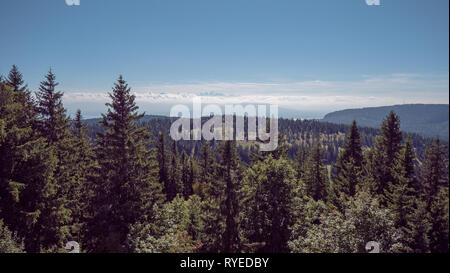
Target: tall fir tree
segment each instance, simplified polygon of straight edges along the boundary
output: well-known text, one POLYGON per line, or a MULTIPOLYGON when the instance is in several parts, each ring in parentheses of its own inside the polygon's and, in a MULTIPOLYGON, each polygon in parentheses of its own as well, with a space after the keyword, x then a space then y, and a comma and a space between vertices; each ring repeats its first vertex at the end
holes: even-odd
POLYGON ((194 193, 200 196, 203 201, 202 206, 203 215, 202 216, 202 220, 204 224, 202 241, 204 246, 202 246, 202 252, 219 252, 223 251, 223 236, 225 227, 222 213, 223 209, 222 205, 225 188, 225 185, 220 177, 220 168, 216 160, 211 151, 209 143, 204 143, 200 149, 199 160, 199 173, 197 182, 194 186, 194 193))
POLYGON ((74 181, 68 191, 68 195, 69 207, 72 213, 71 218, 73 223, 71 232, 78 242, 83 242, 89 239, 85 236, 87 232, 87 224, 92 218, 94 214, 92 210, 91 202, 94 196, 95 186, 93 182, 97 179, 98 167, 96 162, 94 148, 87 136, 87 129, 85 124, 83 124, 81 111, 77 110, 75 118, 72 124, 72 132, 74 136, 74 153, 77 160, 77 167, 74 173, 74 181))
POLYGON ((196 162, 194 158, 190 156, 189 161, 189 173, 187 186, 186 192, 190 194, 194 194, 194 185, 195 185, 197 180, 198 174, 197 166, 195 162, 196 162))
POLYGON ((376 189, 378 194, 383 194, 388 187, 389 183, 394 182, 392 175, 392 171, 394 166, 397 161, 399 152, 401 148, 402 134, 400 130, 400 121, 398 116, 392 111, 391 111, 384 121, 383 119, 381 127, 381 135, 377 137, 375 144, 374 151, 373 160, 371 169, 373 178, 376 184, 376 189))
POLYGON ((239 214, 239 201, 237 193, 239 186, 240 178, 239 167, 239 159, 236 152, 235 143, 232 141, 225 141, 222 150, 221 176, 225 185, 223 201, 221 211, 222 209, 222 216, 225 220, 225 229, 222 238, 222 251, 225 253, 234 253, 238 252, 240 248, 239 229, 239 222, 238 218, 239 214))
POLYGON ((150 142, 150 134, 147 127, 138 127, 137 120, 144 115, 137 113, 138 107, 135 102, 135 96, 131 92, 125 80, 120 76, 112 91, 109 95, 113 102, 107 103, 108 109, 107 114, 102 117, 101 125, 106 129, 104 133, 99 133, 97 139, 97 157, 100 169, 100 175, 96 189, 96 198, 93 204, 96 214, 92 222, 90 237, 94 238, 94 250, 105 252, 120 252, 125 250, 125 241, 129 230, 129 226, 139 221, 148 221, 152 216, 152 208, 162 202, 161 185, 157 180, 155 155, 153 150, 149 150, 150 142))
POLYGON ((63 93, 59 91, 56 91, 56 87, 60 84, 56 82, 55 74, 50 69, 45 78, 45 80, 41 82, 39 90, 36 94, 38 102, 37 111, 40 117, 40 130, 43 136, 47 138, 50 143, 54 143, 65 138, 70 135, 69 128, 69 118, 67 117, 65 109, 62 102, 63 93))
POLYGON ((398 154, 396 161, 392 169, 392 180, 387 187, 382 198, 393 213, 394 217, 395 225, 402 233, 402 244, 405 248, 404 251, 412 251, 415 247, 411 248, 412 240, 415 235, 413 235, 413 230, 415 227, 411 226, 411 222, 414 216, 422 212, 416 210, 417 203, 415 198, 419 197, 414 190, 414 163, 415 157, 412 145, 412 141, 410 137, 408 137, 398 154))
POLYGON ((429 208, 433 199, 438 193, 442 187, 449 187, 448 165, 448 161, 447 148, 441 144, 438 137, 434 142, 429 145, 426 150, 425 159, 421 169, 423 187, 424 187, 425 198, 427 202, 429 208))
POLYGON ((296 169, 297 179, 301 179, 304 173, 304 165, 308 157, 308 151, 306 146, 305 145, 301 145, 303 146, 300 146, 296 154, 295 161, 296 159, 295 165, 296 169))
POLYGON ((334 185, 337 191, 344 193, 349 196, 353 196, 356 192, 358 181, 361 181, 363 176, 362 169, 363 160, 363 156, 360 137, 356 123, 354 120, 350 127, 350 131, 343 149, 334 165, 334 170, 332 178, 334 185))
POLYGON ((0 155, 0 160, 0 218, 4 219, 6 225, 18 233, 20 237, 24 238, 26 252, 38 252, 42 249, 52 247, 63 235, 60 231, 57 219, 62 219, 57 211, 51 209, 50 203, 57 198, 54 188, 55 182, 53 178, 56 161, 54 154, 47 144, 44 138, 39 136, 32 126, 35 122, 36 116, 32 120, 27 116, 19 93, 6 83, 0 83, 0 155))
POLYGON ((48 247, 50 242, 54 243, 56 247, 62 247, 65 241, 71 238, 70 230, 72 226, 69 195, 69 191, 73 184, 76 183, 74 174, 77 168, 77 159, 74 150, 74 139, 70 131, 70 120, 63 105, 62 100, 63 93, 56 90, 58 84, 54 73, 50 70, 45 77, 45 80, 41 82, 39 90, 36 94, 37 99, 38 129, 41 136, 45 138, 51 153, 55 156, 55 168, 51 178, 52 182, 50 189, 55 196, 45 204, 45 213, 42 218, 46 222, 48 237, 52 237, 53 230, 57 230, 59 235, 57 240, 54 238, 45 243, 48 247))
POLYGON ((429 233, 430 243, 430 251, 436 253, 448 253, 449 249, 449 209, 448 205, 449 201, 449 196, 448 151, 446 146, 441 144, 439 138, 438 138, 427 147, 424 162, 421 168, 421 178, 425 201, 427 205, 427 209, 430 213, 431 217, 431 228, 429 233))
POLYGON ((193 167, 190 159, 185 151, 183 151, 181 155, 181 166, 182 164, 181 173, 181 177, 183 189, 183 196, 184 196, 186 200, 193 194, 193 184, 194 178, 193 167), (192 180, 191 178, 192 175, 192 180))
POLYGON ((17 94, 12 87, 7 85, 6 83, 0 82, 0 152, 2 156, 0 158, 0 218, 4 219, 7 225, 16 226, 14 215, 18 214, 20 210, 17 203, 19 199, 20 189, 26 186, 25 181, 17 181, 16 175, 16 170, 23 158, 18 155, 25 154, 29 148, 27 144, 32 142, 32 129, 25 124, 20 123, 22 116, 22 107, 17 101, 17 94))
POLYGON ((6 80, 6 83, 12 87, 14 91, 18 91, 25 87, 22 85, 24 84, 23 77, 22 73, 19 71, 17 66, 15 65, 13 65, 10 71, 6 80))
POLYGON ((408 233, 403 235, 409 237, 405 240, 408 247, 407 251, 410 251, 416 253, 426 253, 430 251, 430 242, 429 233, 431 229, 431 219, 430 214, 426 207, 426 203, 419 199, 415 199, 415 207, 414 211, 410 216, 407 229, 408 233))
POLYGON ((215 157, 212 153, 209 143, 204 143, 200 149, 199 162, 200 168, 199 179, 197 187, 197 194, 203 198, 207 196, 215 197, 214 195, 220 191, 216 189, 217 187, 217 180, 214 178, 218 176, 216 172, 217 168, 217 163, 215 157))
POLYGON ((328 177, 326 168, 323 163, 321 151, 321 147, 317 142, 313 147, 307 160, 305 164, 305 170, 302 181, 305 183, 306 187, 307 194, 315 200, 322 200, 326 201, 329 187, 328 177))
POLYGON ((5 79, 5 83, 13 88, 13 91, 16 92, 16 101, 21 104, 23 108, 22 111, 24 113, 22 116, 21 122, 25 123, 29 123, 33 127, 35 126, 36 118, 35 120, 36 110, 35 103, 31 94, 31 92, 24 83, 23 76, 16 65, 13 65, 9 73, 7 78, 5 79))
POLYGON ((430 246, 431 252, 436 253, 449 253, 449 187, 441 187, 439 191, 432 201, 430 210, 431 220, 431 228, 429 233, 430 242, 430 246))
POLYGON ((181 194, 183 193, 183 189, 182 178, 180 162, 177 144, 175 140, 174 142, 173 140, 172 145, 171 163, 170 165, 169 184, 172 189, 168 192, 171 192, 167 196, 168 201, 171 201, 177 194, 181 194))
POLYGON ((176 190, 175 185, 172 185, 169 174, 170 170, 169 169, 170 158, 166 146, 166 142, 164 134, 161 132, 159 132, 157 147, 157 155, 159 170, 159 181, 162 186, 163 184, 163 192, 166 196, 166 197, 170 202, 176 195, 176 190))

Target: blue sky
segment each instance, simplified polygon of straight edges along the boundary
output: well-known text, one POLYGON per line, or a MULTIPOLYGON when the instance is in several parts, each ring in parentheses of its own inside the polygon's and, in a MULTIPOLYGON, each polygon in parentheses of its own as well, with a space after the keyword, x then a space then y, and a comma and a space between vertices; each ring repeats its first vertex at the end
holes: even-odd
POLYGON ((149 113, 169 111, 165 106, 188 99, 193 95, 203 95, 208 102, 251 102, 278 103, 283 107, 319 114, 344 108, 406 103, 448 103, 449 74, 449 0, 381 0, 381 6, 367 6, 364 0, 177 0, 81 0, 81 6, 67 6, 64 0, 0 0, 2 35, 0 46, 0 74, 6 75, 13 63, 18 65, 31 89, 36 90, 45 73, 52 67, 65 94, 65 104, 71 114, 79 107, 89 116, 95 116, 104 111, 105 93, 109 91, 119 74, 123 74, 135 91, 142 109, 149 113))

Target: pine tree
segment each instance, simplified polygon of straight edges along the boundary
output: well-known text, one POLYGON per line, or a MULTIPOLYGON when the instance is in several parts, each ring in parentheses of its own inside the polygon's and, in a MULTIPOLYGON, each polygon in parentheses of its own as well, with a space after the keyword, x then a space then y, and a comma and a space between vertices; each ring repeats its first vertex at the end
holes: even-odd
POLYGON ((416 208, 410 217, 408 225, 408 230, 411 231, 407 234, 409 238, 408 246, 411 251, 415 253, 426 253, 430 251, 430 243, 429 234, 431 227, 431 223, 430 214, 427 210, 425 202, 416 199, 416 208))
MULTIPOLYGON (((0 210, 0 216, 11 229, 18 232, 20 237, 24 238, 25 247, 28 252, 37 252, 41 250, 41 246, 48 247, 41 244, 42 240, 50 240, 61 234, 56 232, 58 226, 43 222, 44 217, 48 216, 44 210, 49 206, 47 202, 57 198, 53 189, 54 182, 52 178, 56 161, 51 150, 46 144, 45 139, 39 137, 33 129, 32 125, 36 119, 31 120, 26 116, 19 92, 5 83, 0 83, 0 155, 0 210), (48 237, 41 231, 49 228, 53 229, 53 234, 48 237)), ((52 216, 58 217, 54 210, 52 216)))
MULTIPOLYGON (((54 226, 59 228, 64 235, 64 239, 69 235, 70 229, 74 228, 74 222, 70 220, 72 212, 70 206, 78 200, 70 200, 71 196, 70 190, 77 183, 76 178, 78 158, 75 152, 75 139, 70 131, 70 120, 63 105, 62 100, 63 93, 55 90, 58 84, 54 73, 50 70, 41 83, 39 90, 36 95, 38 102, 37 111, 39 119, 38 128, 41 136, 45 137, 50 149, 55 156, 57 161, 55 170, 52 179, 54 179, 54 191, 56 191, 56 197, 51 200, 47 207, 57 208, 60 219, 58 223, 53 223, 54 226)), ((58 243, 62 245, 63 241, 58 243)), ((49 211, 50 215, 53 212, 49 211)))
POLYGON ((349 196, 353 196, 356 192, 356 187, 359 181, 361 181, 363 175, 362 171, 363 157, 362 150, 360 142, 360 137, 355 120, 352 124, 350 127, 350 133, 347 138, 343 151, 341 152, 334 167, 333 182, 337 191, 344 193, 349 196))
POLYGON ((156 179, 157 175, 154 172, 156 164, 154 152, 148 148, 150 135, 145 127, 137 127, 137 120, 144 115, 137 113, 138 107, 135 103, 135 96, 131 94, 130 89, 121 75, 109 96, 113 102, 107 103, 108 109, 107 114, 103 116, 101 123, 107 131, 100 133, 97 138, 98 142, 97 156, 100 168, 100 175, 96 191, 96 197, 93 206, 96 212, 91 228, 91 237, 95 238, 94 245, 96 251, 113 252, 123 251, 126 238, 130 226, 138 221, 146 221, 151 219, 151 209, 162 201, 161 186, 156 179))
POLYGON ((306 147, 302 145, 303 146, 300 146, 298 150, 295 158, 296 162, 295 167, 296 167, 297 179, 301 179, 304 173, 304 165, 308 156, 308 152, 306 147))
POLYGON ((17 156, 27 151, 27 142, 31 141, 31 129, 25 125, 18 122, 21 118, 21 109, 20 104, 16 102, 17 92, 14 92, 12 88, 4 83, 0 82, 0 152, 2 156, 0 158, 0 218, 4 218, 8 225, 15 225, 14 220, 14 216, 21 209, 17 205, 20 189, 25 187, 25 181, 17 181, 15 170, 22 160, 22 158, 17 156), (21 146, 25 148, 20 149, 21 146))
POLYGON ((414 179, 415 171, 415 166, 414 162, 416 158, 414 149, 411 137, 409 134, 400 152, 398 160, 399 165, 401 166, 404 171, 404 175, 409 181, 411 185, 414 184, 413 179, 414 179))
POLYGON ((347 140, 344 146, 344 149, 341 160, 345 161, 349 158, 353 158, 355 160, 356 166, 361 166, 363 160, 363 156, 362 152, 360 135, 357 126, 356 121, 353 121, 350 127, 350 132, 347 138, 347 140))
POLYGON ((217 189, 217 185, 215 177, 217 177, 216 168, 217 170, 217 163, 215 158, 212 154, 211 149, 208 143, 204 143, 200 149, 199 162, 200 167, 199 180, 199 184, 197 187, 197 194, 204 199, 207 195, 212 197, 216 197, 215 195, 221 191, 217 189))
POLYGON ((172 189, 168 192, 171 193, 167 195, 167 198, 170 202, 178 193, 182 194, 183 192, 183 187, 181 179, 182 174, 181 173, 180 167, 178 150, 176 141, 173 141, 172 146, 171 165, 170 167, 169 184, 171 188, 172 189))
POLYGON ((449 253, 449 191, 448 187, 441 187, 439 191, 432 201, 430 210, 431 218, 431 229, 429 233, 430 242, 430 246, 431 252, 436 253, 449 253))
POLYGON ((69 119, 66 115, 66 111, 63 106, 62 101, 63 93, 55 90, 57 84, 55 74, 50 70, 46 76, 45 75, 46 80, 41 82, 39 90, 36 94, 38 101, 37 111, 41 119, 40 128, 42 135, 48 139, 49 143, 54 143, 70 135, 69 128, 69 119))
POLYGON ((402 244, 405 252, 427 252, 429 248, 429 241, 427 233, 429 229, 429 216, 424 204, 420 199, 420 192, 416 191, 417 184, 415 176, 415 168, 414 164, 415 156, 411 139, 409 135, 399 153, 398 157, 392 170, 392 176, 393 182, 390 182, 383 197, 387 202, 389 209, 394 213, 395 225, 402 233, 402 244))
POLYGON ((313 147, 307 160, 305 164, 305 172, 303 176, 303 182, 305 183, 306 187, 307 194, 315 200, 327 200, 328 184, 328 179, 326 167, 323 165, 321 155, 321 147, 317 142, 313 147))
POLYGON ((189 172, 188 185, 191 185, 192 190, 192 194, 194 194, 194 185, 196 185, 198 176, 198 170, 197 166, 193 157, 190 157, 189 162, 189 172))
POLYGON ((427 202, 429 208, 433 199, 438 193, 442 187, 448 187, 449 183, 448 168, 448 162, 446 148, 445 146, 440 144, 440 140, 437 138, 435 142, 432 143, 427 147, 425 157, 424 163, 421 170, 423 184, 425 195, 427 202))
POLYGON ((71 217, 73 225, 71 233, 74 235, 79 243, 87 239, 82 235, 85 235, 87 227, 87 222, 91 220, 94 214, 91 210, 92 206, 90 204, 94 196, 95 185, 93 183, 97 178, 98 167, 96 163, 94 149, 90 141, 87 136, 87 129, 82 120, 81 110, 78 110, 72 126, 72 132, 74 136, 74 152, 77 163, 77 167, 74 173, 74 181, 68 191, 68 197, 69 207, 72 213, 71 217))
MULTIPOLYGON (((224 194, 226 185, 223 180, 221 169, 211 151, 211 149, 208 143, 204 143, 200 149, 199 154, 199 170, 197 178, 197 182, 193 184, 194 194, 199 195, 202 200, 202 209, 203 235, 201 239, 203 244, 202 248, 202 252, 224 252, 224 241, 223 236, 225 232, 224 205, 224 194)), ((191 173, 190 179, 194 178, 194 172, 191 173)), ((191 166, 191 171, 194 171, 194 165, 191 166)), ((195 161, 191 158, 191 164, 195 161)))
POLYGON ((372 175, 377 186, 377 193, 382 195, 390 183, 394 182, 392 175, 392 170, 398 158, 398 154, 401 148, 402 134, 400 130, 400 119, 392 110, 381 125, 381 135, 377 137, 375 145, 372 166, 372 175))
POLYGON ((397 227, 406 227, 408 220, 408 215, 412 213, 414 206, 414 198, 418 197, 415 192, 413 187, 414 171, 414 163, 415 157, 412 148, 412 143, 410 138, 408 138, 399 153, 398 157, 392 170, 392 182, 389 183, 384 195, 388 202, 392 211, 393 211, 397 214, 396 223, 397 227))
POLYGON ((31 92, 28 90, 27 85, 24 85, 23 75, 18 69, 17 65, 13 65, 5 81, 5 83, 12 87, 14 92, 16 92, 16 101, 21 104, 23 108, 22 110, 24 114, 22 116, 21 122, 25 123, 29 123, 32 127, 36 126, 32 123, 36 122, 35 115, 36 113, 35 104, 31 95, 31 92))
POLYGON ((222 214, 225 221, 225 229, 222 238, 222 251, 225 253, 235 253, 239 251, 240 247, 239 235, 238 228, 239 202, 237 194, 239 180, 240 180, 238 169, 239 169, 239 161, 234 142, 225 140, 222 152, 222 178, 225 184, 224 199, 222 206, 222 214))
POLYGON ((190 197, 189 196, 193 194, 193 187, 195 178, 194 175, 193 164, 192 159, 188 158, 188 157, 185 151, 183 151, 182 154, 181 158, 182 164, 182 178, 183 190, 183 194, 186 200, 190 197))
POLYGON ((159 167, 159 182, 163 187, 163 192, 166 196, 167 200, 171 201, 175 197, 176 193, 175 187, 171 183, 169 175, 169 160, 168 153, 166 147, 165 135, 161 132, 159 134, 157 148, 158 153, 157 156, 159 167))
POLYGON ((416 157, 412 139, 409 133, 408 136, 400 152, 398 161, 397 168, 394 168, 394 175, 398 176, 399 166, 403 169, 403 174, 404 178, 408 181, 408 184, 411 189, 413 196, 418 197, 423 194, 423 186, 420 182, 416 175, 416 163, 415 165, 416 157))
POLYGON ((22 73, 17 69, 19 68, 15 65, 13 65, 8 75, 8 78, 6 79, 6 83, 12 87, 14 91, 18 91, 22 89, 24 87, 22 86, 24 83, 22 73))
POLYGON ((410 227, 408 224, 412 215, 415 211, 415 198, 417 198, 413 188, 414 162, 414 153, 412 150, 412 143, 410 138, 408 138, 398 154, 395 164, 392 169, 392 180, 388 185, 383 197, 387 202, 388 207, 394 214, 396 227, 403 232, 406 242, 403 242, 403 245, 408 246, 408 242, 410 233, 410 227))
POLYGON ((443 145, 440 144, 440 140, 437 139, 427 147, 424 162, 421 168, 421 173, 422 187, 427 209, 431 215, 431 228, 428 234, 430 241, 430 251, 436 253, 447 253, 449 249, 449 232, 448 193, 449 180, 448 171, 448 159, 447 148, 443 145))

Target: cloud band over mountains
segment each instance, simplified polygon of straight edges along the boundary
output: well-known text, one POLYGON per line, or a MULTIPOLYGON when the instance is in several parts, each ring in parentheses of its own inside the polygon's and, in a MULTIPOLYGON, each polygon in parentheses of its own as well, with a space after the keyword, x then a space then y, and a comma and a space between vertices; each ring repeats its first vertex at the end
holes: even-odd
MULTIPOLYGON (((170 111, 169 105, 180 104, 191 104, 194 96, 202 96, 202 103, 229 104, 246 104, 250 103, 259 104, 277 104, 281 107, 301 111, 312 111, 318 113, 324 113, 345 108, 375 106, 411 103, 444 103, 449 101, 449 82, 448 75, 393 74, 385 76, 363 76, 360 80, 348 81, 324 81, 320 80, 287 82, 201 82, 181 84, 151 84, 144 86, 134 86, 130 83, 133 92, 136 97, 136 101, 142 110, 150 114, 154 113, 163 114, 166 106, 167 116, 170 111)), ((75 106, 90 115, 99 115, 104 109, 104 103, 110 100, 106 92, 85 91, 81 92, 67 91, 64 97, 64 102, 69 109, 69 113, 73 112, 75 106)))

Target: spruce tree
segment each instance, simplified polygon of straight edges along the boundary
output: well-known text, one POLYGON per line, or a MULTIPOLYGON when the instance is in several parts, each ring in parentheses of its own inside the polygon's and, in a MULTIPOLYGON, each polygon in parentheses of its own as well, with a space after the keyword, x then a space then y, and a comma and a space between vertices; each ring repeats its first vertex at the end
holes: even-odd
POLYGON ((198 173, 197 167, 195 162, 196 162, 193 157, 190 157, 189 160, 189 174, 188 179, 187 188, 186 192, 193 194, 194 194, 194 185, 196 184, 198 173))
POLYGON ((193 184, 194 178, 193 167, 191 161, 188 157, 185 151, 183 151, 181 157, 182 166, 181 173, 181 177, 183 189, 183 194, 186 200, 190 197, 189 196, 193 194, 193 184), (192 180, 191 178, 192 175, 192 180))
POLYGON ((157 155, 159 170, 159 182, 163 187, 163 192, 166 196, 166 198, 170 201, 175 197, 176 193, 176 188, 171 183, 169 175, 169 165, 170 159, 167 152, 165 136, 162 132, 159 132, 157 147, 157 155))
POLYGON ((415 202, 414 198, 417 198, 414 191, 412 182, 414 171, 414 155, 412 149, 412 144, 409 137, 405 142, 392 169, 392 182, 389 183, 387 189, 385 189, 384 198, 387 202, 389 208, 394 212, 396 227, 400 229, 407 229, 410 216, 414 212, 415 202))
POLYGON ((399 153, 398 157, 392 170, 392 177, 393 181, 389 183, 388 187, 385 191, 383 198, 387 201, 388 208, 393 212, 396 227, 402 232, 402 243, 405 248, 403 251, 408 252, 428 252, 429 241, 427 233, 429 229, 429 224, 428 220, 429 216, 424 203, 420 200, 421 194, 416 190, 417 184, 415 175, 415 165, 414 167, 415 156, 410 136, 409 135, 399 153))
POLYGON ((302 179, 306 186, 307 194, 315 200, 327 200, 328 184, 328 179, 327 170, 322 161, 321 148, 317 142, 313 147, 307 160, 305 164, 305 171, 302 179))
POLYGON ((424 186, 425 197, 427 202, 429 208, 433 199, 438 193, 442 187, 449 187, 448 164, 447 149, 443 144, 442 146, 438 137, 436 140, 427 147, 425 157, 424 163, 421 169, 423 188, 424 186))
POLYGON ((349 196, 353 196, 356 192, 356 187, 359 181, 361 181, 363 175, 362 171, 363 157, 359 132, 355 121, 354 120, 350 128, 350 133, 348 136, 343 150, 340 154, 335 165, 334 164, 333 183, 337 191, 344 193, 349 196))
POLYGON ((31 133, 32 128, 27 127, 26 124, 21 124, 18 122, 21 118, 21 111, 22 109, 16 99, 17 92, 14 92, 12 87, 0 81, 0 152, 2 156, 0 158, 0 218, 4 219, 8 225, 16 225, 14 217, 20 210, 17 206, 20 190, 25 187, 25 181, 17 181, 15 172, 17 167, 23 159, 17 155, 24 154, 27 150, 27 142, 32 141, 31 133))
POLYGON ((377 187, 377 193, 382 195, 390 183, 394 182, 392 175, 393 168, 397 161, 399 152, 401 148, 402 134, 400 130, 400 121, 398 116, 392 111, 391 111, 384 121, 383 121, 381 127, 381 135, 377 137, 375 145, 372 166, 372 175, 377 187))
POLYGON ((20 90, 24 87, 23 85, 24 83, 22 73, 19 71, 17 66, 15 65, 13 65, 10 71, 6 80, 6 83, 12 87, 14 91, 18 91, 20 90))
POLYGON ((97 139, 97 158, 99 162, 100 174, 96 191, 96 197, 93 206, 96 212, 91 228, 91 236, 96 239, 94 245, 96 251, 111 252, 118 252, 123 251, 126 238, 130 226, 138 221, 148 221, 152 216, 152 208, 162 202, 161 185, 157 182, 155 154, 149 149, 150 141, 150 134, 147 127, 138 127, 136 121, 144 115, 137 113, 138 107, 135 102, 135 96, 131 92, 125 80, 120 76, 112 91, 109 95, 112 101, 106 104, 108 108, 107 114, 103 114, 101 124, 105 129, 105 133, 99 133, 97 139))
POLYGON ((449 185, 448 166, 448 160, 447 147, 441 144, 438 138, 427 147, 424 162, 421 168, 421 178, 426 206, 431 216, 431 228, 429 233, 430 243, 430 248, 431 252, 440 253, 447 253, 449 249, 449 216, 448 207, 449 193, 448 189, 449 185))
POLYGON ((183 188, 182 182, 181 180, 182 176, 180 167, 178 149, 176 141, 173 141, 172 145, 172 149, 171 162, 169 180, 169 184, 171 188, 168 195, 167 196, 168 201, 171 201, 178 193, 182 194, 183 192, 182 188, 183 188))
POLYGON ((221 169, 218 165, 212 153, 208 143, 204 143, 200 150, 199 161, 199 169, 198 182, 194 187, 194 193, 200 196, 203 201, 202 206, 203 215, 202 216, 202 220, 204 224, 202 240, 203 244, 202 251, 209 252, 223 252, 223 241, 222 237, 224 233, 223 202, 224 198, 225 184, 221 178, 221 169))
POLYGON ((436 253, 449 253, 449 191, 448 187, 441 187, 439 191, 436 196, 432 200, 430 209, 431 219, 431 228, 429 234, 430 242, 430 246, 431 252, 436 253))
POLYGON ((72 132, 74 136, 74 152, 77 163, 77 166, 74 173, 74 181, 68 191, 69 209, 70 207, 72 213, 71 218, 73 223, 72 232, 79 243, 87 239, 85 236, 88 221, 92 219, 94 213, 90 204, 94 196, 95 186, 93 182, 97 178, 98 167, 96 163, 95 155, 93 146, 87 136, 87 129, 85 123, 83 125, 81 111, 77 110, 75 118, 72 127, 72 132))
POLYGON ((50 69, 48 73, 45 77, 45 80, 41 82, 39 90, 36 94, 38 101, 37 111, 40 117, 40 130, 43 136, 48 139, 49 143, 54 143, 65 138, 70 135, 69 128, 70 124, 69 119, 66 115, 66 111, 62 103, 62 99, 63 93, 59 91, 56 91, 56 87, 60 84, 56 82, 55 74, 50 69))
POLYGON ((420 200, 421 199, 416 199, 415 203, 415 210, 411 215, 409 220, 408 227, 409 232, 405 235, 409 236, 408 245, 410 251, 416 253, 426 253, 430 251, 430 242, 429 233, 431 229, 431 221, 430 214, 426 207, 426 203, 420 200))
POLYGON ((224 198, 222 206, 222 214, 225 221, 225 229, 222 238, 222 251, 225 253, 235 253, 239 251, 240 245, 238 228, 239 202, 237 194, 240 177, 239 170, 239 160, 236 151, 234 141, 225 141, 222 150, 222 162, 221 164, 222 168, 221 172, 223 181, 225 184, 224 198))
POLYGON ((347 140, 344 146, 344 149, 341 160, 345 161, 349 158, 353 158, 354 159, 357 166, 361 166, 363 160, 363 156, 362 152, 360 135, 357 126, 356 121, 353 121, 350 127, 350 132, 347 138, 347 140))
POLYGON ((22 110, 24 114, 22 116, 21 122, 25 123, 29 123, 31 126, 35 126, 35 121, 36 123, 35 117, 36 113, 35 104, 32 97, 31 92, 28 90, 27 85, 24 85, 23 75, 18 69, 17 65, 13 65, 9 73, 7 78, 5 79, 5 83, 13 88, 13 91, 16 92, 16 97, 17 97, 16 101, 21 104, 23 108, 22 110))
POLYGON ((217 193, 221 190, 216 189, 217 185, 215 177, 217 177, 216 168, 217 170, 217 163, 215 158, 212 153, 211 149, 208 143, 204 143, 200 150, 199 161, 200 169, 199 178, 198 195, 205 199, 207 195, 212 197, 216 197, 217 193))
MULTIPOLYGON (((55 225, 51 226, 43 221, 48 201, 56 197, 53 188, 54 182, 52 178, 56 162, 51 150, 46 144, 45 139, 38 136, 32 126, 36 120, 36 116, 32 121, 26 116, 19 92, 11 86, 3 82, 0 85, 0 155, 0 210, 0 216, 11 229, 18 232, 19 236, 24 238, 25 247, 28 252, 39 252, 42 248, 50 245, 42 245, 40 241, 49 239, 41 231, 48 228, 57 229, 55 225)), ((51 239, 58 236, 58 232, 53 232, 51 239)), ((54 211, 53 216, 57 216, 54 211)))
POLYGON ((308 156, 308 152, 307 148, 303 145, 299 147, 295 158, 296 162, 295 167, 296 167, 297 179, 301 179, 304 173, 304 165, 308 156))
POLYGON ((35 243, 45 248, 55 248, 62 247, 65 241, 69 240, 72 225, 69 195, 69 191, 75 181, 75 174, 77 167, 77 160, 74 150, 74 139, 69 131, 70 122, 62 103, 62 99, 63 93, 56 90, 57 83, 56 78, 52 71, 50 70, 41 84, 39 90, 36 94, 37 99, 38 129, 40 136, 44 137, 49 149, 49 153, 54 157, 52 161, 54 165, 54 169, 49 178, 45 195, 53 195, 53 198, 44 198, 41 203, 42 207, 39 219, 40 231, 45 235, 40 235, 44 240, 35 243))

